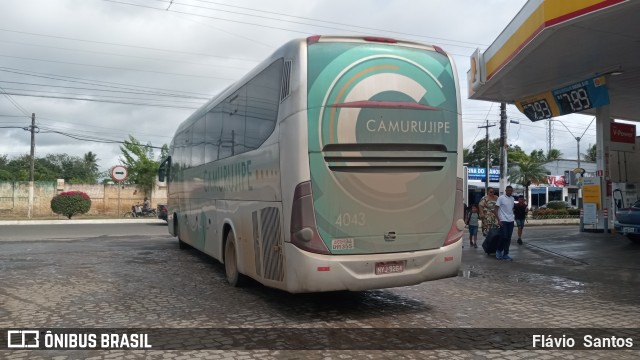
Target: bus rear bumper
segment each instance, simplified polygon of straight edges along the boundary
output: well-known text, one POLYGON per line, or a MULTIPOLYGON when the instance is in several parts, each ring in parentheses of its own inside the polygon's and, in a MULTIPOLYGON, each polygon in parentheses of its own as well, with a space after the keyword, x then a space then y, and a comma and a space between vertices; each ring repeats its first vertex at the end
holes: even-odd
POLYGON ((427 281, 457 276, 461 261, 462 247, 462 241, 458 241, 453 244, 436 249, 429 250, 386 254, 356 255, 324 255, 307 252, 302 250, 290 243, 285 243, 287 277, 286 281, 287 285, 286 290, 293 293, 335 291, 346 290, 355 291, 413 285, 427 281), (376 274, 376 264, 384 263, 403 264, 402 272, 380 274, 376 274))

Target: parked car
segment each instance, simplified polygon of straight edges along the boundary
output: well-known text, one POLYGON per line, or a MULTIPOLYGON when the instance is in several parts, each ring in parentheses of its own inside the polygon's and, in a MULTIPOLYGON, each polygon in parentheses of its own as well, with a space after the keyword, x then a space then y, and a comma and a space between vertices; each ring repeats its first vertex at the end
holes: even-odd
POLYGON ((542 209, 548 208, 551 209, 562 209, 563 207, 566 209, 576 209, 577 207, 572 205, 567 202, 561 201, 551 201, 546 204, 542 205, 537 208, 542 209))
POLYGON ((630 208, 620 209, 616 210, 616 219, 614 223, 614 226, 617 232, 627 236, 631 241, 635 242, 640 243, 640 200, 637 200, 630 208))
POLYGON ((157 207, 157 214, 158 218, 163 220, 167 221, 168 217, 168 209, 166 204, 158 204, 157 207))

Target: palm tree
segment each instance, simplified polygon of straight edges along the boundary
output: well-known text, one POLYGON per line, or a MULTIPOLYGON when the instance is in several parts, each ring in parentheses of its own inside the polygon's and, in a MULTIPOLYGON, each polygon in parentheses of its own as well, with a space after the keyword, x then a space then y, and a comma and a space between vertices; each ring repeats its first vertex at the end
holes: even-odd
POLYGON ((83 161, 83 165, 85 169, 86 173, 89 178, 87 180, 92 183, 97 183, 97 177, 99 173, 99 168, 97 164, 98 159, 96 154, 95 154, 90 151, 84 154, 83 161))
POLYGON ((583 160, 592 162, 596 162, 597 156, 597 151, 596 144, 591 145, 591 143, 584 154, 582 152, 583 160))
POLYGON ((561 158, 563 154, 557 149, 550 149, 547 155, 547 161, 552 161, 557 160, 561 158))
POLYGON ((517 164, 518 165, 509 171, 509 182, 522 185, 525 189, 525 197, 528 203, 529 202, 528 195, 528 187, 533 183, 540 183, 546 181, 547 172, 544 166, 544 163, 536 159, 528 158, 529 159, 524 159, 517 164))

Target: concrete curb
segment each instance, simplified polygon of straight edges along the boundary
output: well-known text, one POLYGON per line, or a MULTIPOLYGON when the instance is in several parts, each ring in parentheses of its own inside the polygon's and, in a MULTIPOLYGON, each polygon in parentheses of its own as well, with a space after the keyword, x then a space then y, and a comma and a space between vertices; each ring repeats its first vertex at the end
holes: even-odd
POLYGON ((572 218, 574 219, 543 219, 539 220, 529 219, 525 222, 525 226, 551 225, 580 225, 580 221, 579 217, 578 219, 572 218))
POLYGON ((0 226, 5 225, 60 225, 83 224, 113 224, 140 223, 167 224, 164 220, 152 218, 150 219, 84 219, 48 220, 14 220, 0 221, 0 226))
POLYGON ((525 227, 529 226, 533 226, 556 225, 579 225, 580 219, 573 218, 571 219, 535 219, 537 220, 531 219, 527 219, 525 223, 525 227))

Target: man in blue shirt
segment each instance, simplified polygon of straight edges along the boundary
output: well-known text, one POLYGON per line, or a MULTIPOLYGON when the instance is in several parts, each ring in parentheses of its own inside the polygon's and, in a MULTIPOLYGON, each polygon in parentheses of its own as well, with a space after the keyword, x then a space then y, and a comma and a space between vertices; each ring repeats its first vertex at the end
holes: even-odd
POLYGON ((513 233, 515 216, 513 212, 515 201, 512 195, 513 191, 512 186, 507 186, 503 195, 499 196, 495 206, 495 211, 500 222, 501 232, 501 238, 497 245, 496 258, 500 260, 505 260, 512 261, 513 259, 508 255, 510 246, 512 233, 513 233))

